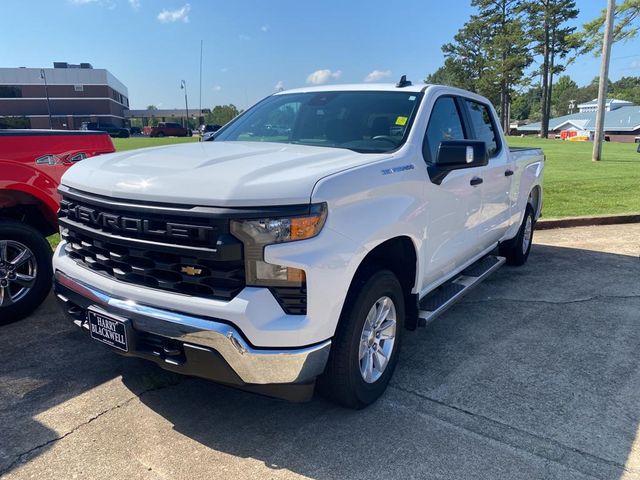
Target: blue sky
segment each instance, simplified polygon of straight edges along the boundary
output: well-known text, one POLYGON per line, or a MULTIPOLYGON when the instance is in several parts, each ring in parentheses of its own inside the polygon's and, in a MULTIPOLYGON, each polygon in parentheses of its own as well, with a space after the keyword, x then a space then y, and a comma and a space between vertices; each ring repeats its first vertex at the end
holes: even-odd
MULTIPOLYGON (((311 82, 352 83, 367 79, 396 81, 402 73, 416 83, 443 63, 440 45, 451 39, 473 11, 468 0, 407 0, 400 2, 369 0, 327 0, 320 2, 284 0, 255 1, 233 0, 23 0, 18 2, 3 0, 0 24, 4 44, 0 49, 0 67, 34 67, 51 66, 53 61, 90 62, 97 68, 106 68, 128 86, 131 108, 144 108, 151 103, 166 108, 182 107, 185 103, 179 80, 186 79, 191 109, 199 105, 199 41, 204 39, 202 108, 232 102, 242 109, 272 92, 279 86, 287 88, 303 86, 311 82)), ((614 46, 610 77, 614 80, 627 75, 640 75, 640 43, 639 39, 614 46)), ((580 84, 588 83, 598 72, 600 60, 586 55, 569 68, 569 73, 580 84)), ((591 19, 606 5, 606 0, 579 0, 580 15, 577 25, 591 19)))

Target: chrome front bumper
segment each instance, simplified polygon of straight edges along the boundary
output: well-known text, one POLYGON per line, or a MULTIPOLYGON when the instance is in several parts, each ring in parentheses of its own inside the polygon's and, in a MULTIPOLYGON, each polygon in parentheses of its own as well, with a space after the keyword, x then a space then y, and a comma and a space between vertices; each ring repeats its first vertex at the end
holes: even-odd
MULTIPOLYGON (((87 308, 96 307, 108 313, 129 319, 134 330, 179 343, 186 348, 200 351, 207 350, 218 354, 244 384, 258 385, 303 383, 312 381, 323 372, 329 355, 331 341, 327 340, 321 343, 303 348, 291 349, 256 348, 247 343, 242 336, 233 326, 211 319, 196 317, 173 311, 165 310, 141 304, 122 298, 117 298, 69 277, 60 271, 55 271, 54 289, 67 313, 76 312, 71 316, 76 325, 88 329, 88 325, 84 317, 87 308)), ((165 359, 168 369, 180 372, 172 358, 165 359)), ((131 355, 146 358, 132 350, 131 355)), ((162 366, 159 360, 153 359, 162 366)))

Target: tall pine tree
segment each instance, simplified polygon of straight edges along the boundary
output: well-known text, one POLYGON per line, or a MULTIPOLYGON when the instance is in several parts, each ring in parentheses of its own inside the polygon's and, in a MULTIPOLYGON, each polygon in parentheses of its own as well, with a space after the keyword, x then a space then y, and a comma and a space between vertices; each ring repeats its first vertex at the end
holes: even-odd
MULTIPOLYGON (((617 3, 615 11, 615 21, 613 33, 613 41, 615 42, 628 40, 636 37, 640 28, 640 0, 624 0, 620 3, 617 3)), ((592 52, 598 55, 601 53, 606 10, 603 10, 599 17, 585 24, 579 38, 582 46, 581 53, 587 53, 592 52)))
POLYGON ((523 20, 523 8, 524 0, 472 0, 472 5, 478 8, 478 16, 484 21, 486 28, 490 34, 490 40, 485 47, 485 52, 487 63, 485 74, 478 85, 481 89, 486 90, 492 87, 496 90, 499 100, 498 107, 501 123, 504 131, 509 132, 509 124, 511 97, 515 87, 526 83, 525 70, 532 64, 532 58, 523 20))
POLYGON ((538 72, 541 79, 541 91, 542 95, 541 102, 541 136, 547 137, 551 112, 554 75, 563 72, 566 66, 562 62, 572 50, 577 47, 576 39, 574 35, 575 27, 566 26, 568 21, 577 17, 578 11, 575 4, 575 0, 528 0, 523 6, 528 15, 529 32, 534 42, 534 52, 543 58, 538 72))
POLYGON ((442 80, 454 81, 454 85, 469 89, 489 98, 496 106, 499 113, 502 127, 505 132, 509 132, 510 102, 515 88, 528 82, 524 72, 532 63, 524 22, 524 0, 472 0, 472 5, 478 9, 478 13, 470 18, 455 36, 453 42, 444 45, 442 49, 446 58, 445 65, 432 75, 427 77, 427 82, 442 80))

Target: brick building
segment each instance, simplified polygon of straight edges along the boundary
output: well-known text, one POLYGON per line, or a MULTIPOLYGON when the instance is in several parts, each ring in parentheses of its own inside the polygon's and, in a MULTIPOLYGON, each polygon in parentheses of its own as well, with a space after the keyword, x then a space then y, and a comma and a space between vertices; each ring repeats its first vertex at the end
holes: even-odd
POLYGON ((106 69, 94 69, 88 62, 75 65, 56 61, 53 68, 0 68, 0 125, 28 128, 49 128, 49 121, 53 129, 79 129, 83 122, 111 123, 117 126, 123 126, 129 106, 128 91, 125 85, 106 69))

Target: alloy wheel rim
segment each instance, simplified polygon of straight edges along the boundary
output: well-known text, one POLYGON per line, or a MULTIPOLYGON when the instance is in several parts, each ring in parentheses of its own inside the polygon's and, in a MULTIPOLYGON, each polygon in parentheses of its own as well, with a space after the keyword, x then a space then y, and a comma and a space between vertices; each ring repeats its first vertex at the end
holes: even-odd
POLYGON ((522 254, 526 254, 530 244, 532 235, 532 227, 533 225, 532 220, 532 216, 528 215, 526 220, 524 232, 523 236, 522 249, 522 254))
POLYGON ((359 346, 359 365, 362 378, 368 383, 374 383, 380 378, 388 366, 395 344, 396 337, 397 315, 394 302, 387 296, 383 296, 374 303, 368 313, 364 323, 359 346))
POLYGON ((15 304, 24 298, 32 289, 36 281, 37 269, 37 262, 34 254, 27 246, 19 242, 11 240, 0 240, 0 307, 6 307, 15 304))

